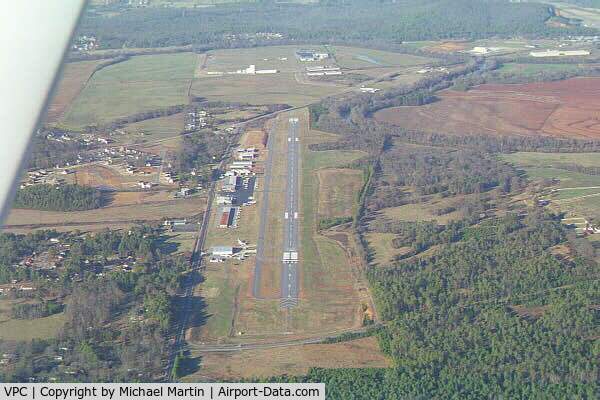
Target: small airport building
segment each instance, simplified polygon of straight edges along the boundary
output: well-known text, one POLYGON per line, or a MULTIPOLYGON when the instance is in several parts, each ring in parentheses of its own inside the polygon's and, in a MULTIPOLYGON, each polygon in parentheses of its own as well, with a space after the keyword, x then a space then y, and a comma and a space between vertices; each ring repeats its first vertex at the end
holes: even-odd
POLYGON ((234 254, 234 248, 231 246, 216 246, 211 248, 211 255, 215 257, 228 258, 232 257, 234 254))

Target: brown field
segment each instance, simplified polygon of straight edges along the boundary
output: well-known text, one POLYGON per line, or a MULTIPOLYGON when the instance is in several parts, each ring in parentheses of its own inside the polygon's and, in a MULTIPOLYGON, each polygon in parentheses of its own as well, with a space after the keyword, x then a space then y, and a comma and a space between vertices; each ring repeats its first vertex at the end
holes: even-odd
POLYGON ((562 81, 524 84, 484 84, 466 92, 448 90, 439 93, 440 101, 428 105, 416 107, 398 107, 381 110, 375 114, 375 119, 409 128, 429 132, 442 132, 451 134, 530 135, 540 135, 586 139, 600 139, 600 78, 575 78, 562 81))
POLYGON ((448 42, 444 42, 438 43, 434 45, 423 48, 425 50, 436 53, 450 53, 464 50, 470 45, 466 42, 461 42, 452 41, 448 42))
POLYGON ((201 357, 201 366, 198 372, 199 376, 191 375, 185 380, 196 381, 201 377, 207 377, 217 380, 232 380, 242 378, 265 377, 284 374, 293 375, 299 375, 307 373, 310 367, 332 368, 382 368, 391 366, 389 360, 379 351, 377 341, 373 336, 352 341, 332 344, 318 344, 269 349, 251 350, 247 351, 222 354, 206 354, 201 357), (252 359, 252 368, 248 367, 248 361, 252 359))
POLYGON ((96 60, 94 61, 86 61, 71 63, 67 64, 64 69, 62 78, 59 84, 47 111, 47 122, 52 123, 59 120, 72 102, 81 91, 99 64, 107 60, 96 60))
POLYGON ((319 183, 318 210, 319 215, 327 218, 352 216, 357 196, 363 184, 363 176, 362 171, 353 169, 331 168, 317 171, 319 183))
POLYGON ((266 133, 262 130, 250 130, 245 132, 240 141, 240 146, 246 148, 250 147, 254 147, 261 151, 265 149, 266 133))

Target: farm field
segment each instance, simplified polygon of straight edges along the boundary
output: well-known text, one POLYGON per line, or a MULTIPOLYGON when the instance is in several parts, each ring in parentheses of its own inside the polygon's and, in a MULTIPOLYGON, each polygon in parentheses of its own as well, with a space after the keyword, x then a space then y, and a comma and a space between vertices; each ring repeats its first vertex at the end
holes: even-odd
POLYGON ((66 114, 62 123, 68 127, 78 128, 88 125, 107 123, 119 117, 123 117, 147 110, 187 103, 188 90, 198 58, 194 53, 166 54, 137 56, 123 62, 106 67, 96 73, 81 93, 75 100, 72 106, 66 114))
POLYGON ((453 53, 458 51, 462 51, 468 49, 471 43, 459 41, 448 41, 446 42, 433 42, 430 44, 424 46, 423 49, 434 53, 453 53))
POLYGON ((484 84, 466 92, 447 90, 439 93, 440 100, 428 105, 416 107, 398 107, 381 110, 374 115, 376 119, 412 129, 428 132, 443 132, 452 134, 525 135, 542 135, 583 139, 600 138, 600 124, 596 118, 600 109, 600 78, 575 78, 562 81, 522 84, 484 84))
MULTIPOLYGON (((221 354, 208 354, 201 357, 199 375, 209 377, 216 380, 233 380, 241 378, 246 379, 273 376, 285 374, 292 375, 298 375, 305 374, 310 367, 327 368, 379 368, 388 367, 391 363, 379 351, 377 341, 373 336, 350 341, 331 344, 315 344, 282 348, 254 350, 221 354), (248 368, 248 360, 252 360, 253 368, 248 368)), ((191 375, 184 380, 191 382, 198 381, 198 377, 191 375)))
POLYGON ((99 64, 107 61, 105 60, 97 60, 93 61, 85 61, 70 63, 65 65, 62 77, 51 102, 47 110, 47 114, 46 121, 51 124, 58 121, 68 109, 70 105, 83 89, 99 64))
POLYGON ((576 70, 580 66, 577 64, 539 64, 507 63, 502 65, 496 72, 509 75, 519 75, 530 76, 539 74, 545 72, 568 72, 576 70))

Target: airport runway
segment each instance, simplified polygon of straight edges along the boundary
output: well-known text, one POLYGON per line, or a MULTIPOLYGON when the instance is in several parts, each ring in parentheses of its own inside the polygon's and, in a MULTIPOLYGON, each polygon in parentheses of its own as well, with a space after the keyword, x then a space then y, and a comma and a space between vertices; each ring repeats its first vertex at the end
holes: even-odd
POLYGON ((298 241, 299 235, 299 212, 298 208, 299 186, 299 152, 300 146, 298 133, 299 131, 299 123, 298 118, 289 118, 289 124, 287 142, 287 180, 285 200, 284 225, 283 239, 284 237, 281 277, 281 307, 286 308, 292 308, 298 304, 298 291, 299 245, 298 241))

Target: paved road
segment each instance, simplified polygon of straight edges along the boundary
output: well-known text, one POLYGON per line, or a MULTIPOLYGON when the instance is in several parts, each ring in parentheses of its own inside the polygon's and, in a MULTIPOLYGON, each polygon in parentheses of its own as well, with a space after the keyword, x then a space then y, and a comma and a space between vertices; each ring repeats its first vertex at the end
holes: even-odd
POLYGON ((299 187, 299 151, 300 147, 299 138, 299 122, 298 118, 289 118, 289 124, 287 142, 287 181, 285 199, 284 226, 283 239, 284 237, 281 277, 281 307, 286 308, 290 308, 298 305, 298 274, 299 262, 298 258, 299 244, 299 211, 298 207, 299 187))

